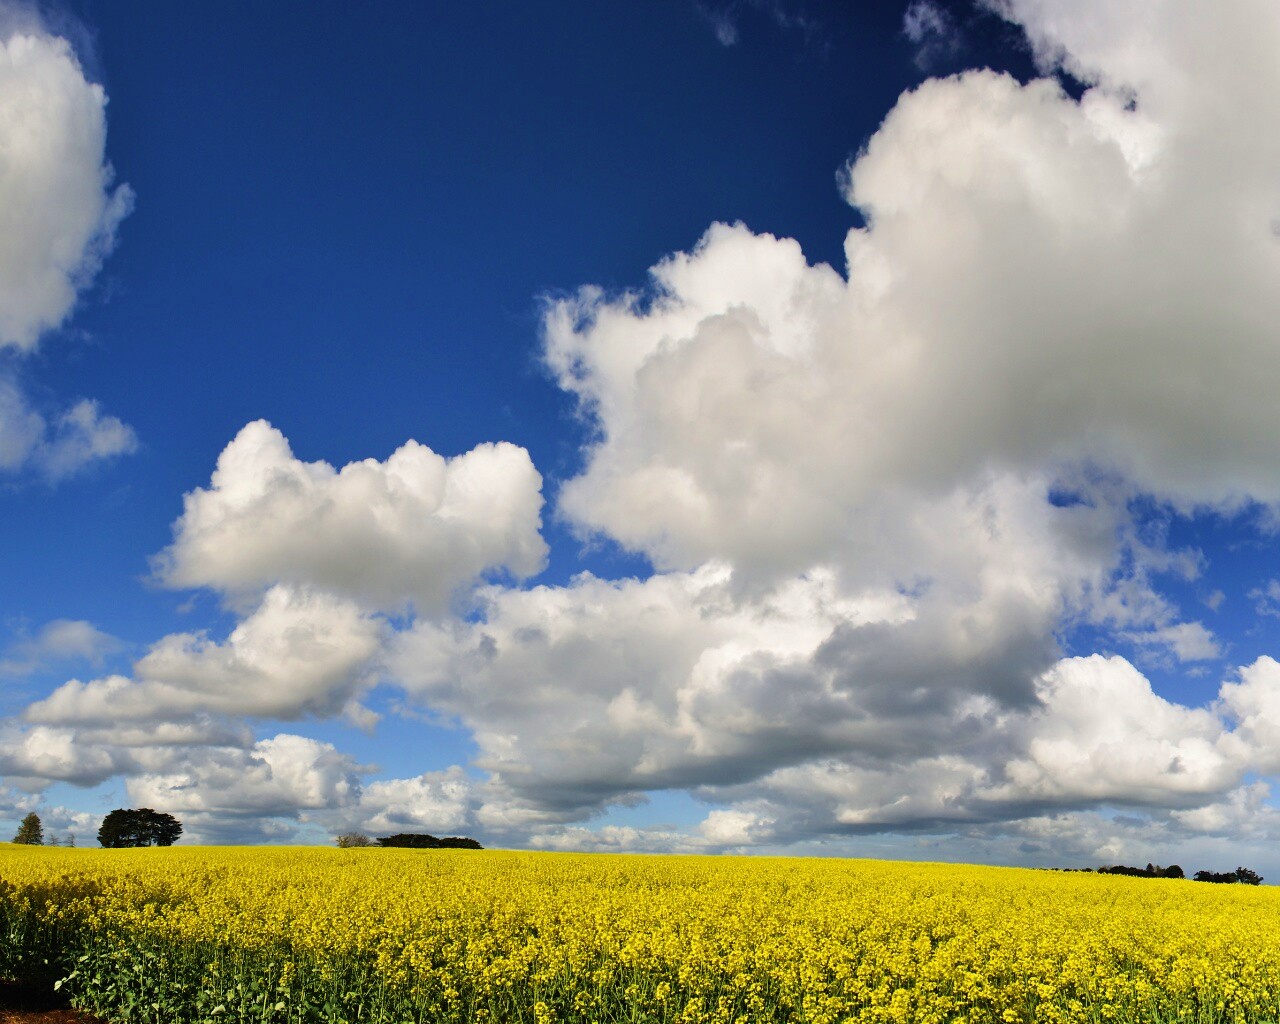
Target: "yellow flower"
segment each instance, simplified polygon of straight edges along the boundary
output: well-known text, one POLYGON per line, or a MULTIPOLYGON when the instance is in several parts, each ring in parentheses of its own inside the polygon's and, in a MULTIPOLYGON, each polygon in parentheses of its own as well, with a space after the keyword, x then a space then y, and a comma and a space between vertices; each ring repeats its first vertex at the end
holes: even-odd
POLYGON ((79 993, 98 983, 104 1001, 117 989, 158 1004, 170 989, 206 993, 214 1004, 247 1008, 254 985, 272 985, 267 1007, 316 986, 350 1000, 347 1019, 535 1022, 637 1019, 684 1024, 898 1022, 917 1024, 1081 1024, 1109 1020, 1266 1021, 1280 999, 1280 890, 962 866, 803 859, 590 856, 507 852, 238 848, 114 851, 0 846, 0 934, 10 938, 6 955, 34 963, 58 945, 103 957, 77 980, 79 993))

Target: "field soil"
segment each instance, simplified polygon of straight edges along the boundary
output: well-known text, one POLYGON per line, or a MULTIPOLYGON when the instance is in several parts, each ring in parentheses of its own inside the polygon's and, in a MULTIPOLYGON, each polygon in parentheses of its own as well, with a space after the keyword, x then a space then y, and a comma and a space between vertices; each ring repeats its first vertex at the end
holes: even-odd
POLYGON ((67 1007, 65 999, 46 986, 39 986, 13 981, 0 981, 0 1024, 105 1024, 100 1019, 67 1007))

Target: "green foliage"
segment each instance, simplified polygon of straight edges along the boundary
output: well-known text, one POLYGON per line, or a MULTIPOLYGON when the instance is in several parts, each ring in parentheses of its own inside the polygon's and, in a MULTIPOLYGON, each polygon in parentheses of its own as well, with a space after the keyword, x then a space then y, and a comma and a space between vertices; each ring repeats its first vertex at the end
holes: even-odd
POLYGON ((32 811, 24 817, 13 840, 14 844, 31 845, 44 845, 43 827, 39 815, 32 811))
POLYGON ((1194 880, 1198 881, 1221 884, 1238 884, 1259 885, 1263 880, 1262 876, 1247 867, 1238 867, 1235 871, 1221 873, 1204 870, 1195 872, 1194 880))
POLYGON ((89 948, 67 962, 70 969, 59 982, 74 1006, 106 1017, 144 1024, 254 1022, 264 1024, 349 1024, 357 1021, 396 1024, 429 1020, 413 998, 402 991, 391 991, 369 964, 350 963, 347 970, 336 972, 305 959, 292 959, 289 949, 247 951, 221 946, 176 947, 162 943, 120 942, 89 948))
POLYGON ((103 847, 114 848, 161 846, 171 846, 182 833, 182 825, 171 815, 154 811, 149 808, 135 809, 115 809, 106 816, 98 833, 99 842, 103 847))
POLYGON ((1166 868, 1149 863, 1143 868, 1122 865, 1100 866, 1096 872, 1103 874, 1115 874, 1133 877, 1160 878, 1167 878, 1180 879, 1186 877, 1183 869, 1178 865, 1172 865, 1166 868))
POLYGON ((387 837, 381 837, 376 840, 380 847, 422 849, 474 849, 478 850, 483 848, 478 841, 465 837, 450 837, 438 838, 429 834, 408 834, 402 833, 387 837))

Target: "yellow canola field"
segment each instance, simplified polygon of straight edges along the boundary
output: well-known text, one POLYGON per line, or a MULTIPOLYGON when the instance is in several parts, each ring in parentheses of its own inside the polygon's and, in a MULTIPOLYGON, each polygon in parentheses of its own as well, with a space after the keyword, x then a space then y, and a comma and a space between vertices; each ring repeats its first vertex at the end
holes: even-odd
POLYGON ((1275 1021, 1280 1018, 1280 891, 1269 888, 981 867, 855 860, 550 854, 546 853, 290 848, 49 849, 0 846, 0 914, 9 971, 50 948, 75 953, 69 985, 80 1004, 130 1020, 612 1021, 755 1022, 1275 1021))

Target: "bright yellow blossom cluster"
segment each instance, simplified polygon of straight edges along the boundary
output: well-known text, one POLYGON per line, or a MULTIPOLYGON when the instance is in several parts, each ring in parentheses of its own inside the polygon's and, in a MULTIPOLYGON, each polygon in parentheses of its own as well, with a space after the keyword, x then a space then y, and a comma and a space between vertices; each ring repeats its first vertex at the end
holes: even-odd
POLYGON ((6 970, 53 954, 79 1003, 121 1019, 142 1020, 649 1022, 700 1024, 883 1022, 1260 1022, 1280 1019, 1280 892, 1267 888, 998 868, 853 860, 680 857, 374 849, 208 848, 77 850, 0 846, 0 917, 6 970))

